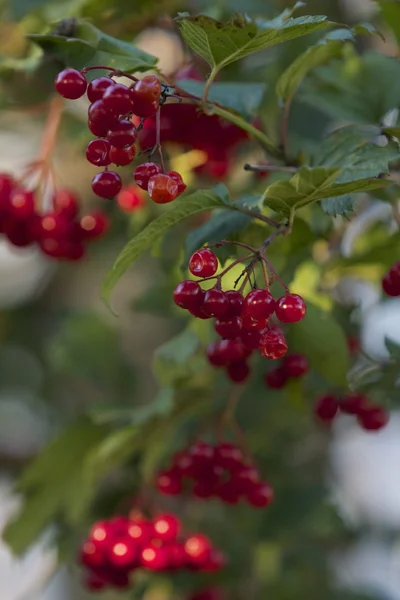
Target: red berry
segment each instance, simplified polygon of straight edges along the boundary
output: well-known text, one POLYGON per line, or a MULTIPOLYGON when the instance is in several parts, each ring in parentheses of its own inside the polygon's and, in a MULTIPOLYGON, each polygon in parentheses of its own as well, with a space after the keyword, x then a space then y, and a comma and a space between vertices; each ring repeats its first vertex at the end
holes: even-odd
POLYGON ((269 371, 264 377, 264 380, 267 386, 272 389, 280 389, 284 387, 287 381, 287 375, 285 370, 281 367, 269 371))
POLYGON ((176 199, 178 195, 178 185, 176 181, 167 175, 160 173, 151 177, 148 182, 148 192, 153 201, 159 204, 163 204, 168 203, 176 199))
POLYGON ((216 480, 213 478, 206 477, 208 478, 197 480, 192 490, 193 495, 198 498, 203 499, 209 499, 215 495, 219 484, 219 479, 216 480))
POLYGON ((130 538, 125 539, 117 540, 108 548, 107 557, 113 567, 120 568, 128 569, 133 567, 136 561, 138 553, 135 545, 130 538))
POLYGON ((308 359, 303 355, 297 354, 286 355, 283 361, 283 365, 282 366, 286 373, 288 377, 295 378, 301 377, 307 373, 309 369, 309 364, 308 359))
POLYGON ((104 124, 100 121, 94 121, 88 120, 88 127, 91 133, 96 136, 98 137, 102 137, 102 138, 106 137, 108 132, 109 128, 107 123, 104 124))
POLYGON ((121 189, 116 199, 119 206, 122 210, 128 213, 133 212, 141 208, 144 204, 142 193, 137 186, 130 186, 121 189))
POLYGON ((394 297, 400 296, 400 262, 396 262, 398 263, 393 264, 389 271, 385 275, 382 280, 382 287, 384 292, 388 295, 394 297))
POLYGON ((255 350, 259 348, 260 342, 262 336, 262 332, 255 330, 250 331, 248 330, 242 329, 240 336, 241 341, 246 348, 250 350, 255 350))
POLYGON ((79 223, 80 231, 81 235, 84 240, 88 240, 98 238, 105 234, 109 228, 109 224, 110 224, 108 216, 103 212, 98 211, 93 213, 85 215, 80 219, 79 223))
POLYGON ((240 334, 242 327, 242 321, 240 317, 235 317, 228 320, 216 319, 214 324, 215 330, 222 338, 233 339, 237 338, 240 334))
POLYGON ((231 318, 243 315, 242 314, 244 300, 243 295, 239 292, 235 290, 229 290, 225 292, 225 296, 228 301, 229 305, 228 310, 226 314, 226 318, 231 318))
POLYGON ((239 363, 248 356, 250 352, 245 348, 241 340, 238 339, 234 340, 221 340, 219 343, 219 352, 222 360, 224 361, 223 364, 228 365, 231 363, 239 363))
POLYGON ((2 228, 3 232, 11 243, 12 244, 17 247, 26 247, 30 245, 35 241, 35 237, 33 231, 36 227, 32 228, 32 223, 31 219, 21 220, 16 220, 9 218, 2 223, 2 228))
POLYGON ((202 290, 200 286, 196 281, 186 280, 179 283, 175 288, 173 296, 175 304, 181 308, 186 309, 194 308, 198 306, 202 301, 203 297, 202 290))
POLYGON ((113 529, 109 521, 100 521, 95 523, 91 528, 89 534, 89 540, 95 543, 96 547, 101 548, 106 548, 110 545, 110 541, 113 537, 113 529))
POLYGON ((232 485, 237 489, 240 494, 245 494, 252 489, 255 484, 259 483, 260 479, 258 471, 254 466, 243 466, 233 474, 232 479, 232 485))
POLYGON ((101 575, 96 572, 90 572, 86 574, 84 581, 84 586, 90 591, 94 592, 103 590, 107 586, 108 580, 101 577, 101 575))
POLYGON ((89 143, 86 149, 86 157, 89 162, 97 166, 105 166, 109 165, 111 161, 109 155, 110 148, 110 144, 107 140, 97 139, 89 142, 89 143))
POLYGON ((209 558, 212 547, 211 542, 207 536, 200 534, 188 537, 184 545, 184 549, 189 560, 194 566, 201 566, 201 564, 206 562, 209 558))
POLYGON ((215 448, 215 464, 226 470, 231 471, 235 471, 239 469, 243 466, 244 457, 242 452, 240 448, 233 444, 228 442, 218 444, 215 448))
POLYGON ((355 415, 359 415, 367 408, 368 404, 368 399, 361 394, 352 393, 345 396, 342 400, 340 404, 340 410, 346 414, 355 415))
POLYGON ((219 486, 217 494, 220 499, 224 502, 228 504, 234 505, 238 503, 240 499, 241 495, 240 491, 239 491, 231 480, 227 480, 229 481, 224 482, 219 486))
POLYGON ((140 518, 132 521, 129 521, 127 529, 127 536, 136 543, 140 545, 150 542, 154 535, 154 532, 152 524, 144 519, 140 518))
POLYGON ((189 454, 192 460, 193 469, 195 473, 201 472, 205 469, 209 469, 213 464, 214 456, 214 447, 204 442, 199 442, 192 445, 189 449, 189 454))
POLYGON ((106 135, 109 128, 115 125, 118 121, 117 117, 108 110, 104 104, 103 100, 98 100, 89 106, 88 111, 88 119, 90 123, 98 125, 103 133, 105 127, 106 134, 102 133, 100 134, 101 136, 106 135))
POLYGON ((226 359, 224 352, 221 352, 221 342, 214 342, 207 347, 206 355, 211 365, 216 366, 214 367, 219 367, 223 366, 227 364, 226 359))
POLYGON ((98 100, 102 99, 104 93, 107 88, 116 84, 111 78, 102 76, 95 79, 88 84, 87 91, 87 96, 90 102, 92 103, 98 100))
POLYGON ((111 198, 117 195, 121 189, 122 183, 120 176, 116 172, 110 171, 103 171, 94 176, 92 183, 92 189, 94 193, 98 196, 102 198, 111 198))
POLYGON ((34 193, 24 189, 25 188, 15 188, 11 193, 10 197, 9 210, 10 215, 16 219, 21 220, 29 219, 34 213, 35 209, 35 200, 34 193))
POLYGON ((154 531, 158 539, 163 541, 170 542, 175 541, 178 536, 180 528, 180 523, 179 519, 175 516, 171 514, 166 514, 158 517, 153 521, 153 525, 154 531))
POLYGON ((135 127, 131 121, 120 119, 115 125, 111 126, 109 130, 107 135, 107 139, 112 146, 118 148, 123 148, 130 147, 135 141, 137 133, 135 127))
POLYGON ((250 490, 247 494, 246 497, 247 502, 251 505, 258 508, 263 508, 270 505, 274 498, 274 493, 272 488, 266 481, 261 483, 256 483, 250 490))
POLYGON ((316 403, 314 407, 314 412, 316 416, 320 421, 328 423, 332 422, 338 413, 339 409, 339 404, 338 400, 335 396, 329 395, 324 395, 319 398, 316 403))
POLYGON ((72 192, 68 190, 64 189, 60 189, 55 192, 53 199, 54 210, 61 213, 66 215, 68 218, 73 219, 76 215, 78 211, 78 200, 76 195, 72 192))
POLYGON ((110 581, 110 583, 116 588, 120 590, 124 590, 128 588, 130 584, 128 573, 116 571, 111 574, 110 581))
POLYGON ((178 195, 180 195, 185 191, 187 187, 185 183, 183 181, 182 177, 178 172, 174 171, 171 171, 167 173, 168 176, 175 180, 178 185, 178 195))
POLYGON ((158 546, 154 544, 149 544, 143 548, 140 557, 140 561, 142 566, 149 569, 153 571, 159 571, 163 570, 167 567, 168 563, 168 554, 166 549, 158 546))
POLYGON ((389 421, 389 415, 383 408, 371 406, 371 407, 366 408, 360 413, 358 417, 358 421, 363 429, 370 431, 377 431, 385 427, 389 421))
POLYGON ((288 349, 287 343, 285 338, 282 332, 278 330, 272 329, 261 336, 259 349, 262 356, 269 359, 274 360, 281 358, 285 355, 288 349))
POLYGON ((301 296, 294 294, 288 294, 278 299, 276 306, 275 313, 280 322, 287 323, 294 323, 299 321, 303 319, 306 313, 306 304, 304 300, 301 296))
POLYGON ((218 268, 218 261, 216 256, 211 250, 207 249, 203 249, 194 253, 191 257, 189 261, 189 269, 192 275, 199 277, 212 277, 217 272, 218 268))
POLYGON ((158 491, 164 494, 169 495, 179 495, 182 490, 182 481, 180 473, 175 468, 170 470, 161 472, 158 476, 157 481, 157 487, 158 491))
POLYGON ((81 549, 80 556, 80 560, 81 564, 90 568, 96 569, 105 566, 106 562, 106 558, 103 550, 96 542, 92 541, 88 541, 83 544, 81 549))
POLYGON ((257 289, 252 291, 244 298, 244 311, 254 320, 268 319, 273 313, 275 309, 275 300, 268 290, 257 289))
POLYGON ((241 362, 229 364, 227 368, 227 372, 229 379, 235 383, 242 383, 247 380, 250 374, 250 368, 248 364, 244 361, 239 361, 241 362))
POLYGON ((85 253, 85 246, 80 242, 71 242, 73 243, 68 243, 64 246, 63 251, 63 258, 72 261, 79 261, 84 257, 85 253))
POLYGON ((118 148, 111 145, 109 153, 109 157, 111 162, 119 166, 125 166, 131 163, 135 157, 136 151, 135 146, 131 146, 126 148, 118 148))
POLYGON ((136 82, 131 92, 131 96, 133 103, 133 111, 135 115, 142 117, 149 117, 155 114, 159 106, 159 101, 161 93, 161 84, 158 78, 151 74, 136 82))
POLYGON ((229 304, 224 292, 221 290, 214 288, 206 291, 202 306, 203 311, 207 315, 217 317, 222 317, 228 312, 229 304))
POLYGON ((9 202, 10 196, 15 184, 11 176, 7 175, 9 174, 0 173, 0 212, 8 211, 9 207, 9 202))
POLYGON ((198 318, 205 320, 212 318, 204 312, 202 307, 206 292, 202 289, 201 298, 199 298, 199 303, 197 306, 193 307, 190 308, 189 311, 192 315, 198 318))
POLYGON ((267 326, 268 324, 268 320, 266 319, 256 320, 251 317, 250 317, 248 313, 244 313, 242 317, 242 325, 244 330, 251 331, 257 330, 260 331, 264 330, 267 326))
POLYGON ((351 354, 355 354, 359 352, 361 345, 360 347, 360 342, 356 337, 350 336, 351 337, 347 338, 347 342, 348 348, 351 354))
POLYGON ((173 460, 173 466, 183 475, 187 477, 192 477, 194 472, 193 467, 193 459, 187 451, 182 451, 175 454, 173 460))
POLYGON ((209 556, 206 562, 202 566, 202 571, 207 572, 215 572, 219 571, 225 567, 227 563, 227 559, 224 553, 218 549, 212 548, 209 556))
POLYGON ((126 86, 120 84, 116 84, 108 87, 105 91, 102 97, 102 101, 106 110, 116 115, 124 115, 130 113, 133 107, 131 92, 126 86))
POLYGON ((69 99, 77 99, 83 96, 87 88, 87 82, 84 76, 78 71, 71 68, 66 68, 57 75, 55 82, 55 86, 58 93, 63 97, 69 99))
POLYGON ((155 175, 161 173, 161 168, 156 164, 151 162, 147 162, 140 165, 136 167, 134 174, 134 179, 136 184, 141 188, 147 191, 149 179, 155 175))
POLYGON ((167 568, 171 570, 176 570, 181 569, 185 567, 186 559, 186 554, 183 546, 180 542, 177 542, 169 544, 165 548, 167 555, 167 568))
POLYGON ((52 213, 48 213, 39 218, 39 220, 35 225, 35 236, 37 239, 50 238, 58 239, 67 238, 72 232, 72 222, 68 216, 63 213, 57 212, 52 213))

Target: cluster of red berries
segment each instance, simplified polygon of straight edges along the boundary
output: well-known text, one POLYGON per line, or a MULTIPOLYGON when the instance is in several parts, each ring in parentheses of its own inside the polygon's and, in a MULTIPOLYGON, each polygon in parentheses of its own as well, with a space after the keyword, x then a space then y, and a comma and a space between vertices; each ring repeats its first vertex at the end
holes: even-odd
POLYGON ((379 406, 372 405, 367 397, 361 394, 356 393, 352 393, 341 398, 328 394, 320 397, 317 401, 314 408, 315 414, 320 421, 329 424, 341 413, 355 416, 362 428, 368 431, 377 431, 386 426, 389 420, 389 416, 385 410, 379 406))
POLYGON ((296 379, 303 377, 309 370, 309 363, 306 356, 299 354, 289 354, 284 357, 281 366, 271 370, 265 375, 264 380, 267 386, 272 389, 280 389, 284 387, 288 380, 293 378, 296 379))
POLYGON ((198 498, 205 499, 216 497, 228 504, 237 504, 242 498, 251 506, 261 508, 268 506, 273 500, 273 490, 269 483, 262 481, 257 468, 246 460, 240 448, 233 444, 227 442, 218 444, 214 446, 204 442, 199 442, 176 454, 170 467, 159 474, 157 481, 158 490, 162 493, 168 495, 179 495, 185 488, 190 490, 192 494, 198 498))
POLYGON ((382 280, 382 286, 383 290, 387 295, 391 296, 396 297, 400 296, 400 262, 395 262, 391 267, 385 275, 382 280))
POLYGON ((202 533, 185 537, 181 536, 181 522, 174 514, 165 514, 148 521, 141 515, 135 518, 117 517, 109 521, 97 522, 92 528, 80 551, 80 562, 87 569, 86 586, 93 591, 102 590, 108 587, 127 588, 130 584, 129 577, 132 572, 142 568, 157 572, 163 571, 174 572, 185 569, 192 571, 214 572, 224 567, 226 563, 225 555, 214 547, 210 539, 202 533))
MULTIPOLYGON (((203 174, 214 179, 223 179, 228 173, 232 165, 233 155, 238 146, 249 138, 245 131, 215 115, 208 116, 201 112, 196 104, 182 103, 170 103, 163 106, 161 113, 160 139, 162 144, 168 143, 181 145, 187 148, 200 150, 207 155, 207 160, 194 170, 199 174, 203 174)), ((156 144, 156 119, 152 117, 146 121, 138 137, 140 147, 143 151, 156 144)), ((194 68, 190 66, 180 69, 174 76, 175 81, 187 79, 202 81, 204 77, 194 68)), ((185 97, 184 93, 180 91, 181 96, 185 97)))
MULTIPOLYGON (((66 99, 80 99, 86 92, 90 105, 88 111, 88 128, 97 138, 90 141, 86 149, 86 158, 91 164, 105 168, 92 179, 92 191, 101 198, 110 198, 116 196, 122 188, 121 176, 117 172, 107 169, 110 164, 126 166, 134 160, 136 154, 135 143, 139 128, 134 125, 132 118, 136 116, 143 122, 147 118, 153 116, 159 109, 163 88, 159 78, 154 75, 149 75, 140 80, 136 80, 131 87, 116 83, 111 77, 105 76, 96 78, 88 84, 84 73, 68 67, 58 74, 55 83, 58 93, 66 99)), ((160 167, 153 163, 144 163, 135 170, 135 180, 141 188, 146 190, 154 201, 158 203, 171 202, 187 188, 177 172, 162 173, 160 167)))
MULTIPOLYGON (((253 289, 244 297, 239 291, 231 290, 223 291, 219 284, 208 290, 203 290, 197 281, 186 280, 179 283, 174 290, 174 301, 177 306, 187 310, 196 317, 203 319, 215 318, 215 331, 222 339, 210 345, 207 350, 208 361, 215 367, 226 367, 229 378, 236 383, 244 382, 250 374, 250 369, 246 360, 257 348, 263 357, 274 360, 281 358, 286 354, 288 347, 283 331, 276 325, 269 324, 270 317, 274 314, 281 323, 294 323, 303 319, 306 312, 306 305, 303 298, 295 294, 286 294, 276 300, 267 289, 253 289)), ((202 249, 192 255, 189 262, 189 269, 192 275, 206 279, 213 278, 218 269, 218 259, 210 249, 202 249)))
POLYGON ((36 243, 43 253, 52 258, 76 261, 81 259, 84 255, 86 242, 100 237, 107 231, 109 224, 107 216, 102 212, 97 212, 81 216, 78 215, 78 200, 74 194, 66 190, 57 190, 51 198, 52 210, 45 212, 40 212, 36 206, 35 192, 27 188, 7 174, 0 174, 0 230, 13 245, 19 247, 25 247, 36 243))

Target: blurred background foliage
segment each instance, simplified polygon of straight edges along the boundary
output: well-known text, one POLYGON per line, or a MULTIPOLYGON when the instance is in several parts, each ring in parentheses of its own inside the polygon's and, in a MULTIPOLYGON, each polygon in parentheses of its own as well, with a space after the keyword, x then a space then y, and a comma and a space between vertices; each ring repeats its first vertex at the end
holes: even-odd
MULTIPOLYGON (((205 224, 201 216, 173 230, 151 256, 144 257, 117 287, 112 300, 120 316, 114 317, 100 300, 100 284, 124 243, 164 209, 147 203, 138 211, 125 215, 117 205, 101 203, 112 219, 112 230, 81 265, 54 266, 26 252, 13 256, 5 245, 0 250, 0 467, 4 476, 14 478, 30 463, 16 489, 27 499, 20 519, 7 529, 6 539, 17 553, 25 550, 51 523, 60 555, 76 578, 75 548, 93 521, 133 505, 135 494, 200 428, 213 440, 215 424, 229 394, 226 379, 210 372, 200 351, 211 335, 205 321, 190 322, 171 303, 171 290, 182 277, 180 266, 193 241, 188 232, 205 224), (29 462, 50 439, 54 440, 33 464, 29 462)), ((230 555, 229 567, 220 574, 202 579, 192 575, 170 579, 144 576, 124 598, 151 600, 184 599, 196 587, 218 585, 227 590, 226 599, 323 600, 385 598, 384 592, 368 587, 364 595, 342 590, 331 568, 331 557, 374 529, 374 523, 348 521, 333 503, 327 484, 329 435, 316 427, 311 414, 316 394, 341 387, 348 371, 378 402, 399 402, 395 386, 398 371, 384 360, 379 380, 364 379, 362 368, 348 352, 346 337, 359 335, 360 320, 353 305, 332 302, 342 277, 353 276, 378 288, 380 278, 399 255, 399 236, 388 236, 390 215, 362 233, 351 255, 342 254, 341 240, 348 227, 348 215, 361 214, 372 200, 361 197, 337 208, 338 217, 316 205, 303 211, 290 238, 278 239, 269 256, 282 279, 311 303, 307 319, 292 332, 291 348, 309 354, 315 368, 300 382, 273 393, 262 384, 266 365, 260 361, 239 405, 238 417, 261 469, 276 489, 276 501, 266 512, 221 506, 216 502, 154 501, 181 514, 192 529, 201 528, 230 555)), ((237 10, 264 19, 278 15, 289 3, 256 0, 138 1, 119 0, 0 0, 0 169, 18 172, 35 155, 55 77, 63 62, 31 42, 27 34, 71 35, 77 19, 84 19, 107 34, 135 45, 159 59, 159 69, 168 76, 191 59, 172 18, 179 12, 202 13, 223 20, 237 10)), ((296 95, 289 124, 289 141, 293 154, 321 157, 324 136, 342 124, 379 125, 389 110, 400 109, 400 70, 397 41, 400 36, 400 4, 395 2, 312 0, 298 14, 326 14, 330 19, 351 25, 370 19, 385 36, 360 36, 355 44, 345 44, 340 57, 309 73, 296 95)), ((277 79, 296 57, 321 37, 318 33, 262 52, 230 66, 222 73, 219 81, 263 84, 257 112, 265 128, 275 137, 279 130, 280 109, 274 92, 277 79)), ((84 149, 90 136, 85 125, 86 106, 78 104, 66 108, 54 161, 61 183, 71 182, 87 207, 99 205, 89 189, 94 169, 84 161, 84 149)), ((242 170, 243 163, 267 158, 250 143, 243 143, 233 155, 231 169, 224 182, 235 197, 262 193, 266 181, 242 170)), ((213 186, 218 181, 194 172, 199 156, 173 145, 167 149, 172 166, 183 170, 191 190, 213 186)), ((263 227, 245 223, 224 223, 212 235, 256 243, 265 239, 263 227)), ((255 111, 253 93, 245 102, 245 110, 255 111)), ((125 183, 132 181, 130 168, 122 171, 125 183)), ((70 598, 85 597, 78 585, 70 598)), ((393 201, 377 191, 378 200, 393 201)), ((197 62, 206 76, 208 66, 197 62)), ((393 536, 393 529, 379 534, 393 536)))

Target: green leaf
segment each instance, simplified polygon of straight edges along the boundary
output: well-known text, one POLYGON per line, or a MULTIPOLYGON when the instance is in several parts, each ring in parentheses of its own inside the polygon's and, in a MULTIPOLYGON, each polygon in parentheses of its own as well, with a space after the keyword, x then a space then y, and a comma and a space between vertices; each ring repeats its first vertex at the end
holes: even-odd
POLYGON ((378 0, 379 5, 381 9, 382 16, 386 23, 392 30, 395 36, 398 43, 400 43, 400 5, 398 1, 392 0, 378 0))
MULTIPOLYGON (((217 82, 212 85, 209 90, 208 95, 209 100, 239 113, 247 118, 254 117, 259 108, 266 90, 266 85, 262 83, 234 82, 217 82)), ((189 93, 201 97, 204 91, 205 83, 192 80, 177 81, 177 85, 189 93)))
POLYGON ((400 362, 400 344, 394 341, 388 336, 389 337, 385 337, 385 345, 389 353, 391 358, 395 360, 396 362, 400 362))
POLYGON ((264 201, 266 205, 281 214, 289 217, 293 212, 321 199, 345 195, 354 192, 361 192, 375 189, 389 185, 388 181, 381 179, 364 179, 342 183, 335 183, 341 172, 340 168, 327 168, 319 167, 313 168, 305 167, 301 167, 289 181, 281 181, 274 183, 268 187, 264 195, 264 201))
POLYGON ((346 216, 351 213, 354 209, 354 199, 352 195, 345 195, 334 198, 326 198, 321 201, 321 206, 324 213, 331 216, 335 216, 339 215, 346 216))
POLYGON ((292 327, 289 334, 291 351, 302 353, 307 356, 313 368, 330 383, 335 386, 345 386, 347 382, 347 372, 349 368, 349 354, 346 337, 342 329, 330 313, 321 310, 307 301, 307 313, 303 320, 292 327))
POLYGON ((179 387, 182 382, 187 380, 192 379, 191 384, 194 384, 197 377, 203 375, 207 365, 204 355, 197 353, 201 346, 199 338, 192 329, 188 328, 161 346, 155 351, 153 365, 153 369, 159 381, 168 386, 179 387))
POLYGON ((309 71, 327 62, 333 58, 340 56, 343 48, 343 42, 354 38, 351 30, 342 29, 332 32, 326 36, 317 44, 307 49, 304 53, 300 54, 288 68, 283 73, 280 77, 277 83, 276 90, 278 96, 281 100, 286 101, 293 97, 300 84, 309 71))
POLYGON ((234 16, 230 21, 222 23, 212 18, 202 15, 195 17, 181 17, 178 21, 182 35, 188 45, 196 52, 212 67, 214 75, 220 70, 230 64, 253 53, 322 29, 332 25, 325 16, 305 16, 291 19, 290 14, 294 11, 285 11, 280 16, 271 21, 264 22, 251 20, 247 16, 239 14, 234 16))
MULTIPOLYGON (((217 211, 211 216, 210 220, 200 227, 190 232, 186 240, 186 251, 185 266, 187 266, 190 257, 192 253, 201 247, 207 242, 212 243, 220 241, 229 238, 243 230, 252 222, 253 217, 239 212, 235 212, 228 214, 224 211, 217 211)), ((262 201, 262 196, 255 197, 246 197, 238 200, 236 204, 241 207, 255 210, 260 209, 262 201)))
POLYGON ((235 210, 235 205, 226 201, 222 196, 217 194, 216 191, 201 190, 190 195, 179 198, 175 201, 168 211, 161 215, 152 222, 127 244, 115 261, 114 265, 107 275, 102 286, 102 298, 108 303, 109 297, 113 288, 124 273, 137 259, 143 252, 155 244, 170 228, 192 215, 219 207, 223 207, 235 210))
MULTIPOLYGON (((32 34, 27 36, 47 53, 71 68, 81 69, 87 66, 104 65, 129 72, 144 71, 154 68, 157 62, 156 58, 128 43, 117 39, 105 34, 88 22, 80 22, 77 28, 76 37, 66 37, 58 35, 52 35, 32 34)), ((88 73, 88 79, 98 76, 98 71, 88 73)))
POLYGON ((23 473, 16 487, 16 491, 25 493, 25 500, 21 510, 17 515, 6 527, 2 537, 16 554, 21 554, 34 542, 44 528, 50 524, 60 513, 68 513, 73 507, 74 515, 74 521, 78 519, 88 507, 94 492, 92 488, 88 487, 82 474, 84 460, 101 441, 105 435, 105 430, 101 427, 94 425, 88 420, 83 421, 67 429, 55 440, 49 443, 39 456, 31 463, 23 473))

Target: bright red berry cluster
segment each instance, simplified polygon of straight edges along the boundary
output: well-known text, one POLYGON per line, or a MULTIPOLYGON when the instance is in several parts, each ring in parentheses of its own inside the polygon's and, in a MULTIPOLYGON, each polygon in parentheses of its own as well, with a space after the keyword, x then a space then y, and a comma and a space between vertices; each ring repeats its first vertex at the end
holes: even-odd
MULTIPOLYGON (((105 168, 92 179, 92 191, 101 198, 110 198, 115 196, 122 190, 122 180, 118 173, 108 169, 109 165, 127 166, 134 160, 136 153, 135 143, 139 130, 147 118, 153 116, 159 110, 163 88, 159 78, 154 75, 149 75, 140 80, 135 80, 131 87, 116 83, 111 76, 99 77, 87 84, 84 73, 68 68, 59 73, 55 82, 56 89, 61 96, 70 99, 81 98, 86 92, 90 105, 88 111, 88 128, 97 138, 89 142, 86 151, 86 158, 91 164, 105 168), (139 124, 137 128, 132 121, 135 117, 139 118, 139 124)), ((156 203, 164 203, 171 202, 187 188, 178 172, 163 173, 161 168, 153 163, 146 163, 135 170, 135 180, 141 188, 146 190, 156 203)), ((156 148, 156 141, 152 146, 156 148)))
POLYGON ((117 517, 109 521, 102 521, 94 524, 86 541, 82 544, 80 552, 80 562, 87 570, 86 585, 93 591, 105 589, 109 587, 126 588, 130 585, 129 577, 132 572, 142 568, 157 572, 163 571, 172 572, 183 570, 210 572, 217 571, 225 566, 226 560, 222 552, 214 547, 210 539, 202 534, 191 535, 187 537, 181 536, 181 522, 174 514, 165 514, 148 521, 142 516, 134 518, 117 517))
MULTIPOLYGON (((215 367, 225 367, 229 378, 234 382, 241 383, 247 379, 250 373, 250 368, 246 360, 257 348, 263 357, 273 360, 281 358, 286 354, 288 347, 283 331, 276 325, 268 323, 273 313, 281 323, 296 323, 305 317, 306 305, 302 297, 288 293, 276 300, 267 289, 253 289, 245 297, 234 289, 223 291, 218 282, 216 286, 208 290, 203 290, 198 282, 191 280, 186 280, 179 283, 174 290, 174 301, 176 305, 188 311, 196 317, 203 319, 215 318, 214 327, 216 332, 222 339, 211 344, 207 350, 208 361, 215 367)), ((189 270, 193 275, 206 279, 214 276, 218 268, 218 262, 214 253, 208 249, 202 249, 192 255, 189 262, 189 270)))
POLYGON ((366 396, 356 393, 351 393, 341 398, 329 394, 321 396, 317 401, 314 408, 315 414, 320 421, 329 424, 341 413, 349 415, 354 415, 363 429, 370 431, 376 431, 381 429, 386 426, 389 420, 389 415, 382 407, 371 404, 366 396))
POLYGON ((383 290, 387 295, 391 296, 396 297, 400 296, 400 261, 393 264, 389 270, 385 275, 382 280, 382 286, 383 290))
POLYGON ((289 354, 284 357, 280 366, 271 370, 265 375, 264 380, 267 386, 272 389, 280 389, 285 386, 288 380, 293 378, 296 379, 303 377, 309 370, 309 363, 307 357, 301 354, 289 354))
POLYGON ((43 212, 37 208, 37 200, 35 192, 26 187, 20 182, 15 180, 8 174, 0 174, 0 230, 13 245, 19 247, 24 247, 36 244, 44 254, 54 259, 75 261, 80 259, 84 256, 86 243, 101 236, 108 230, 109 224, 108 217, 102 212, 96 212, 84 215, 78 215, 78 199, 71 191, 59 189, 51 197, 51 209, 43 212))
POLYGON ((185 489, 189 489, 196 498, 207 499, 216 497, 228 504, 236 504, 243 498, 250 506, 262 508, 267 506, 273 501, 273 490, 269 483, 262 481, 256 467, 245 458, 241 449, 234 444, 226 442, 218 444, 214 446, 204 442, 198 442, 187 449, 175 455, 171 466, 159 474, 157 482, 158 491, 167 495, 178 495, 185 489))

